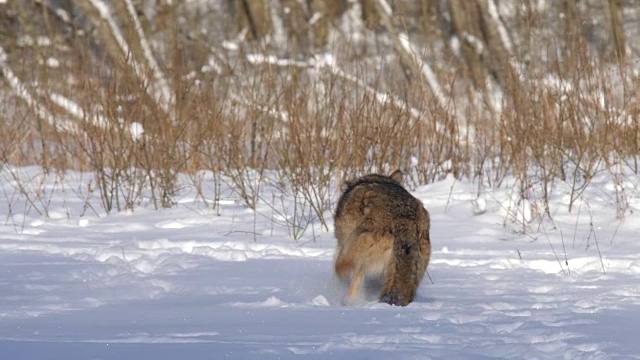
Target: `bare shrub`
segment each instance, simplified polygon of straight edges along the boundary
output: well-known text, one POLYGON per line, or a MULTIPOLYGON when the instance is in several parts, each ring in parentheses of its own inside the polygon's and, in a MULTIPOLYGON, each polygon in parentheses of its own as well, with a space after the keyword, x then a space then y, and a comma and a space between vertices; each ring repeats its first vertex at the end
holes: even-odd
MULTIPOLYGON (((552 217, 550 196, 558 184, 569 185, 569 211, 573 211, 596 175, 606 171, 615 184, 623 184, 623 165, 638 173, 640 130, 637 66, 629 62, 640 51, 635 30, 625 28, 622 16, 639 17, 638 11, 620 2, 526 2, 517 8, 498 1, 365 1, 296 3, 295 12, 284 11, 288 2, 255 0, 250 9, 237 7, 240 2, 162 2, 147 8, 132 0, 83 0, 64 7, 44 0, 0 3, 0 34, 12 35, 0 37, 0 97, 7 110, 0 114, 0 167, 39 165, 44 173, 73 169, 94 173, 93 189, 77 193, 82 199, 97 191, 105 212, 129 210, 143 204, 158 208, 174 206, 183 186, 178 174, 185 173, 198 190, 197 197, 219 211, 220 184, 226 180, 249 208, 256 210, 262 202, 283 213, 294 239, 315 223, 327 230, 336 183, 356 174, 402 168, 413 187, 450 177, 478 180, 479 186, 500 187, 513 175, 514 207, 530 203, 539 222, 552 217), (296 206, 277 204, 281 196, 264 196, 267 174, 277 172, 279 192, 296 198, 296 206), (202 170, 213 173, 213 196, 206 200, 202 170), (579 25, 592 18, 607 19, 603 28, 579 25), (313 47, 303 46, 305 40, 313 40, 313 47)), ((21 198, 46 217, 46 201, 36 187, 16 187, 21 198)), ((620 218, 625 214, 627 193, 620 188, 614 195, 620 218)), ((523 231, 530 229, 530 217, 517 220, 523 231)))

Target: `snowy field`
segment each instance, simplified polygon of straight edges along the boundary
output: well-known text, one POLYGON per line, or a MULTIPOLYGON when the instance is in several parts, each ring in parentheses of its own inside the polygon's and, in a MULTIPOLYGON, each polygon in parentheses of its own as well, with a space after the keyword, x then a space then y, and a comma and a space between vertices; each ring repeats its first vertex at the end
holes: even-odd
MULTIPOLYGON (((356 306, 342 306, 345 288, 333 278, 332 265, 335 243, 329 219, 329 232, 316 220, 299 240, 293 240, 282 213, 292 214, 292 199, 279 200, 268 183, 262 188, 263 198, 254 213, 228 185, 223 185, 218 209, 202 202, 186 182, 174 208, 157 210, 143 203, 133 211, 105 214, 100 208, 97 192, 91 195, 86 191, 91 175, 68 172, 63 180, 52 175, 45 179, 38 168, 5 169, 0 172, 0 359, 11 359, 415 359, 640 359, 640 177, 628 176, 618 188, 625 195, 621 218, 614 184, 605 175, 596 178, 569 214, 569 185, 557 183, 550 199, 552 220, 538 220, 541 202, 537 193, 530 194, 532 202, 512 203, 514 189, 507 183, 497 190, 485 189, 478 198, 478 185, 451 179, 411 190, 431 212, 433 254, 428 277, 422 282, 416 301, 405 308, 376 303, 373 291, 365 292, 356 306), (20 187, 31 196, 31 201, 20 195, 20 187)), ((204 191, 212 191, 211 179, 205 178, 204 191)), ((337 199, 334 191, 329 200, 333 209, 337 199)))

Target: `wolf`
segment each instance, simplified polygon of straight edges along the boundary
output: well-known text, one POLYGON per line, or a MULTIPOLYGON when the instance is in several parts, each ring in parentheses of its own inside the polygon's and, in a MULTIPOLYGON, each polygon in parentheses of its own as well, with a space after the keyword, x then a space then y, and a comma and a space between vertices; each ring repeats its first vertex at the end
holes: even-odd
POLYGON ((369 174, 352 181, 348 181, 339 199, 334 218, 337 244, 335 266, 335 274, 343 281, 349 283, 346 299, 349 303, 355 300, 365 280, 383 280, 383 285, 379 300, 392 305, 405 306, 412 302, 429 263, 431 248, 429 232, 430 228, 430 219, 429 214, 421 202, 410 194, 403 186, 403 174, 399 169, 389 175, 369 174))

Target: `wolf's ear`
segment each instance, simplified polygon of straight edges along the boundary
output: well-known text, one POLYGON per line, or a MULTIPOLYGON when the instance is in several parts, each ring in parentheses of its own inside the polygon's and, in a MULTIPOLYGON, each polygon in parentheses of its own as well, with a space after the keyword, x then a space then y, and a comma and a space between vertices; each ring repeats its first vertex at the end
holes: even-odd
POLYGON ((397 169, 399 170, 394 171, 389 177, 396 182, 401 185, 403 185, 403 175, 401 171, 401 170, 397 169))

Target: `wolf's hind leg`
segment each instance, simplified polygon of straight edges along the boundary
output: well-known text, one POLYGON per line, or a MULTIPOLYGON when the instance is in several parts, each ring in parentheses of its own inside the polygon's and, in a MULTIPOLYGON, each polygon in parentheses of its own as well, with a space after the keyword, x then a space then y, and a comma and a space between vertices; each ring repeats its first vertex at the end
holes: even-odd
POLYGON ((362 287, 363 282, 364 278, 364 273, 362 267, 358 266, 353 273, 350 285, 347 294, 346 300, 351 303, 355 302, 356 298, 362 287))
POLYGON ((354 262, 346 253, 341 251, 337 257, 335 264, 335 273, 341 281, 347 281, 351 275, 355 267, 354 262))

